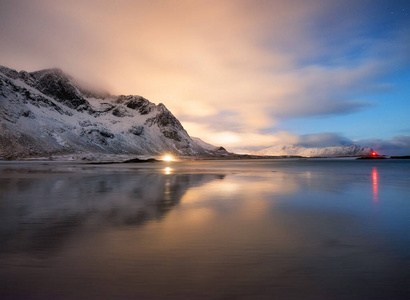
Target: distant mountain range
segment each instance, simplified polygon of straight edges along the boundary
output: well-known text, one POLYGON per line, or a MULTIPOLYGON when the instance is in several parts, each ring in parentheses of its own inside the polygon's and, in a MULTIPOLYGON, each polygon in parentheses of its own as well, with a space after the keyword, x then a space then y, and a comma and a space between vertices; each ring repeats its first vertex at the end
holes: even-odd
POLYGON ((85 89, 72 78, 58 69, 49 69, 33 72, 17 71, 9 68, 0 66, 0 157, 9 158, 87 153, 150 155, 160 155, 166 153, 187 156, 218 156, 229 155, 225 149, 216 147, 205 147, 203 142, 192 139, 175 116, 162 104, 157 105, 140 96, 128 95, 113 96, 108 94, 100 94, 85 89))
POLYGON ((369 155, 374 151, 370 148, 364 148, 356 145, 338 146, 327 147, 319 148, 313 148, 290 145, 279 145, 271 147, 258 151, 254 151, 249 154, 256 155, 279 156, 292 156, 315 157, 337 157, 360 156, 365 156, 369 155))

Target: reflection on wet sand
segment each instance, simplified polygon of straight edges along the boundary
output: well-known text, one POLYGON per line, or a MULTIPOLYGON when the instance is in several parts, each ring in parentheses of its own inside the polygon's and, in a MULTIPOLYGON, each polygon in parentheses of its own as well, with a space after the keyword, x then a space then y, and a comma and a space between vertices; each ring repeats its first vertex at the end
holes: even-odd
POLYGON ((389 167, 360 164, 353 167, 338 163, 311 163, 253 162, 206 162, 202 164, 180 163, 134 167, 112 166, 55 168, 48 166, 0 170, 0 299, 255 299, 400 299, 407 299, 410 289, 407 283, 410 273, 410 241, 408 237, 410 204, 407 169, 395 166, 394 176, 401 176, 399 181, 389 173, 389 167), (379 200, 380 191, 389 196, 389 201, 380 201, 375 211, 371 200, 379 200), (385 185, 392 178, 394 185, 385 185))
POLYGON ((373 167, 372 172, 372 176, 373 194, 373 198, 374 202, 378 202, 379 201, 378 196, 378 176, 377 167, 373 167))
POLYGON ((221 175, 205 174, 178 174, 172 175, 165 171, 165 174, 130 174, 82 175, 62 174, 51 177, 47 176, 43 177, 39 174, 36 178, 0 178, 1 192, 0 200, 1 206, 0 217, 0 251, 32 251, 44 254, 50 254, 52 250, 62 246, 71 235, 80 233, 85 228, 93 230, 99 230, 103 227, 112 226, 138 226, 152 220, 159 220, 178 203, 186 191, 192 186, 204 184, 210 181, 221 179, 221 175))
POLYGON ((164 168, 164 174, 168 175, 171 174, 172 170, 172 168, 171 167, 168 167, 164 168))

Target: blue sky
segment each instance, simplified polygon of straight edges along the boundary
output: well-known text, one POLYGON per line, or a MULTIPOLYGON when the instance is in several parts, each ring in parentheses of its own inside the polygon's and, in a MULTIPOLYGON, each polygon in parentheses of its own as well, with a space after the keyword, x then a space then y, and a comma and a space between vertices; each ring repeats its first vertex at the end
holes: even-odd
MULTIPOLYGON (((352 40, 356 43, 346 47, 343 52, 331 51, 327 54, 316 58, 315 64, 331 66, 334 60, 336 65, 352 65, 374 57, 379 60, 391 61, 391 66, 388 66, 373 78, 367 78, 372 83, 378 84, 382 87, 352 93, 368 102, 368 106, 354 113, 343 115, 322 116, 315 118, 303 118, 284 121, 283 129, 301 134, 321 132, 325 128, 341 133, 355 140, 372 138, 389 139, 397 135, 410 134, 409 112, 410 106, 410 54, 409 50, 410 24, 410 1, 363 1, 349 17, 358 18, 357 13, 360 17, 358 23, 347 32, 343 32, 332 36, 331 31, 324 34, 324 44, 332 44, 329 48, 343 48, 345 43, 349 45, 352 40), (395 35, 402 35, 403 39, 396 39, 395 35), (376 49, 379 47, 387 48, 382 50, 376 49)), ((342 14, 338 21, 347 16, 342 14)), ((319 35, 323 31, 319 28, 319 35)))
MULTIPOLYGON (((382 70, 367 78, 365 84, 375 84, 374 88, 366 88, 353 91, 353 96, 359 97, 368 104, 356 111, 352 111, 346 114, 340 113, 310 117, 293 118, 284 120, 278 128, 298 135, 317 134, 325 131, 330 132, 345 138, 353 142, 380 148, 389 152, 410 153, 408 148, 410 143, 401 143, 404 149, 391 151, 388 146, 396 137, 400 136, 408 141, 410 132, 410 50, 409 46, 410 28, 410 1, 381 1, 367 2, 363 1, 359 7, 360 20, 353 30, 333 36, 328 32, 323 35, 324 44, 332 44, 330 48, 343 48, 345 42, 347 46, 342 52, 332 51, 306 64, 326 65, 330 68, 336 65, 352 65, 371 59, 382 62, 388 62, 382 70), (383 140, 387 143, 386 147, 379 147, 383 140), (333 56, 336 52, 337 58, 333 56)), ((318 28, 319 34, 324 32, 318 28)), ((347 15, 342 14, 342 19, 347 15)), ((349 17, 355 17, 354 13, 349 17)))
POLYGON ((359 111, 345 115, 344 114, 306 118, 291 119, 284 121, 281 125, 281 129, 290 131, 299 134, 316 133, 323 132, 324 127, 337 133, 341 133, 349 137, 353 140, 374 139, 390 139, 398 135, 410 134, 410 98, 410 68, 397 73, 390 77, 386 77, 386 81, 391 85, 387 90, 376 93, 368 93, 364 95, 365 99, 369 99, 369 106, 359 111))
POLYGON ((351 143, 372 147, 384 154, 410 154, 410 21, 410 1, 406 0, 287 0, 218 0, 176 1, 167 0, 137 1, 125 0, 107 1, 0 0, 0 64, 19 70, 33 71, 44 68, 58 67, 87 84, 100 87, 114 94, 139 94, 156 103, 162 102, 180 119, 190 135, 199 137, 208 142, 223 146, 233 151, 247 151, 282 144, 292 144, 310 146, 328 146, 351 143))

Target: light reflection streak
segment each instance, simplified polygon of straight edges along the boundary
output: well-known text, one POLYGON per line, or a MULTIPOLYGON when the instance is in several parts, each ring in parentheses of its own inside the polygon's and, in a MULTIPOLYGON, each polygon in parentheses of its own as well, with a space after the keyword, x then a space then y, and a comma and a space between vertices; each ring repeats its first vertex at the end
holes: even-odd
POLYGON ((252 177, 252 184, 245 183, 247 176, 238 174, 226 176, 223 180, 209 182, 200 187, 202 189, 189 189, 181 199, 181 202, 187 204, 200 203, 213 197, 216 198, 225 197, 229 198, 242 197, 245 195, 251 196, 252 199, 263 199, 266 194, 285 195, 291 194, 300 189, 300 185, 298 183, 299 176, 288 176, 279 172, 277 172, 269 176, 261 176, 256 178, 252 177))
POLYGON ((172 168, 168 167, 166 167, 165 169, 164 167, 164 172, 166 175, 170 175, 172 172, 172 168))
POLYGON ((378 196, 378 175, 377 168, 375 167, 373 167, 372 172, 372 176, 373 194, 373 200, 374 202, 378 202, 379 201, 378 196))

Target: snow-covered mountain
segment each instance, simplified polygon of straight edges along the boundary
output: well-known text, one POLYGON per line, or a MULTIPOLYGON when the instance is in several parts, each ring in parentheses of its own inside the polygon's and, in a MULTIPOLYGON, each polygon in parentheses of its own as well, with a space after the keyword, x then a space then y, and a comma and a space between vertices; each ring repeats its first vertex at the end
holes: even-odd
POLYGON ((292 156, 315 157, 335 157, 356 156, 360 156, 369 155, 373 150, 370 148, 364 148, 356 145, 340 146, 336 146, 320 148, 310 148, 291 145, 278 145, 257 151, 254 151, 249 154, 255 155, 278 156, 292 156))
POLYGON ((77 84, 75 80, 58 69, 49 69, 29 73, 24 71, 18 72, 12 69, 0 66, 0 157, 9 158, 80 153, 132 154, 137 155, 160 155, 166 152, 178 155, 220 155, 228 152, 218 149, 210 149, 198 143, 191 138, 181 124, 167 108, 162 103, 157 105, 140 96, 124 96, 100 95, 89 91, 77 84))
POLYGON ((229 154, 225 148, 221 146, 215 146, 211 144, 205 142, 201 139, 197 137, 191 137, 198 145, 207 150, 214 152, 220 153, 221 155, 225 155, 229 154))

